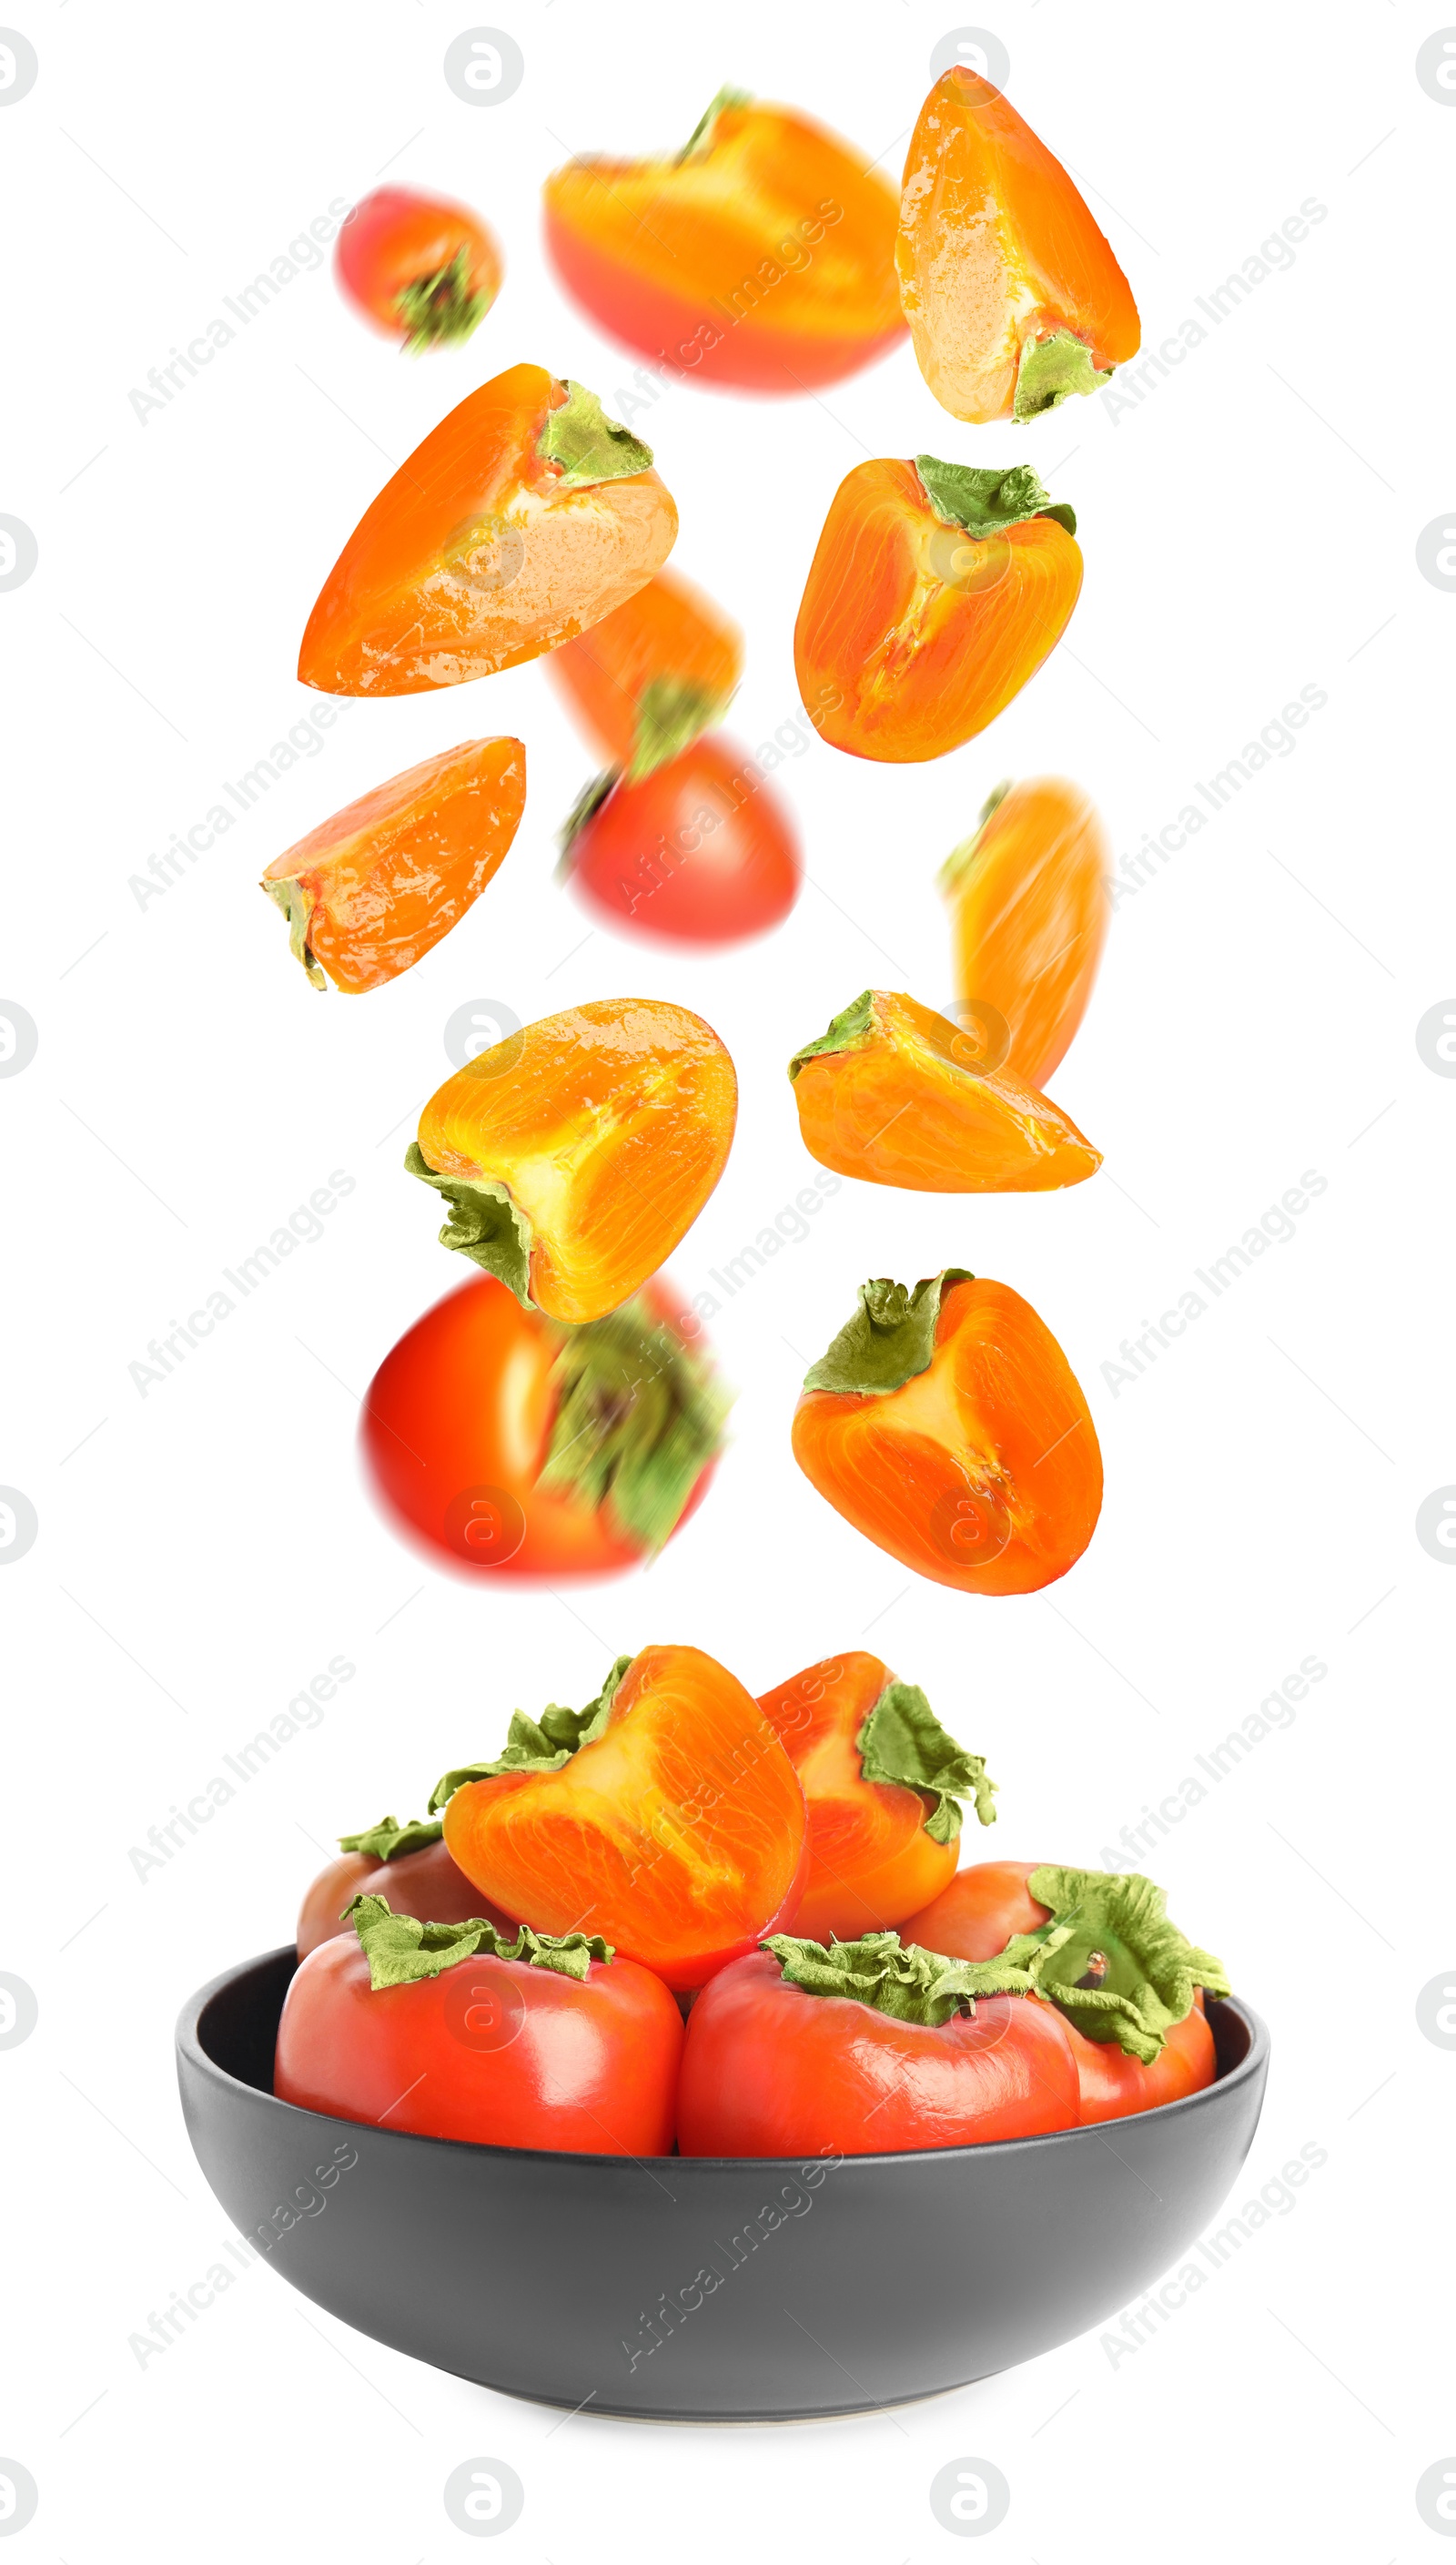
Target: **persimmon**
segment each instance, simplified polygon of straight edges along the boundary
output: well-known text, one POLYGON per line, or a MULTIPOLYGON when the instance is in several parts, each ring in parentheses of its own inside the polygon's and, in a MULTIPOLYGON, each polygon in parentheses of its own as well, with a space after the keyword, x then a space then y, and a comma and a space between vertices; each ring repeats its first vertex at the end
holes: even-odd
POLYGON ((551 677, 603 757, 637 782, 666 760, 680 755, 701 733, 718 725, 740 679, 743 657, 741 632, 699 588, 666 569, 587 632, 561 645, 546 661, 551 677))
POLYGON ((910 1288, 885 1279, 864 1283, 856 1313, 807 1375, 792 1423, 793 1456, 819 1493, 860 1532, 912 1570, 956 1590, 998 1595, 1033 1592, 1063 1576, 1088 1547, 1102 1501, 1102 1458, 1086 1400, 1056 1340, 1032 1307, 1010 1287, 952 1268, 910 1288))
POLYGON ((685 146, 675 153, 634 162, 582 155, 550 175, 543 186, 546 248, 565 287, 604 330, 683 374, 717 385, 787 395, 838 380, 894 347, 905 331, 894 259, 897 212, 895 192, 853 147, 803 115, 727 88, 718 94, 685 146))
POLYGON ((802 879, 796 834, 789 813, 749 755, 719 734, 710 734, 636 780, 610 769, 584 790, 565 824, 558 872, 590 909, 651 939, 700 945, 732 943, 763 933, 783 920, 798 896, 802 879))
POLYGON ((1164 1893, 1142 1875, 1097 1873, 1038 1863, 995 1862, 960 1870, 941 1894, 898 1926, 903 1942, 971 1963, 1025 1966, 1036 1985, 1064 2014, 1078 2067, 1083 2123, 1108 2120, 1159 2106, 1206 2086, 1216 2074, 1216 2054, 1203 1993, 1228 1994, 1230 1984, 1219 1961, 1189 1942, 1166 1918, 1164 1893))
POLYGON ((1141 345, 1141 323, 1130 285, 1072 178, 996 87, 967 68, 955 67, 938 79, 921 110, 907 154, 896 256, 902 301, 921 370, 933 394, 951 415, 964 421, 1028 420, 1073 395, 1095 391, 1141 345))
POLYGON ((895 1923, 910 1899, 932 1895, 954 1873, 961 1828, 960 1796, 971 1800, 982 1825, 994 1821, 993 1792, 982 1757, 966 1752, 941 1726, 921 1688, 900 1681, 881 1660, 860 1650, 812 1665, 759 1699, 757 1704, 795 1765, 808 1809, 809 1864, 792 1930, 818 1941, 848 1941, 895 1923))
POLYGON ((803 1795, 790 1759, 750 1695, 724 1666, 692 1646, 653 1646, 615 1663, 598 1698, 579 1713, 551 1705, 537 1722, 516 1712, 505 1751, 492 1761, 451 1770, 436 1787, 430 1806, 443 1808, 445 1841, 460 1868, 496 1903, 530 1915, 543 1931, 600 1933, 678 1989, 690 1990, 772 1932, 797 1903, 809 1840, 803 1795))
POLYGON ((677 537, 677 507, 653 468, 652 451, 604 414, 595 394, 536 365, 520 363, 474 390, 418 445, 365 511, 328 575, 309 618, 300 651, 299 679, 318 690, 352 696, 391 696, 446 687, 521 663, 565 642, 615 609, 661 568, 677 537))
MULTIPOLYGON (((350 1931, 350 1905, 361 1894, 389 1899, 397 1911, 417 1911, 436 1924, 456 1924, 485 1913, 480 1891, 465 1877, 446 1850, 440 1820, 399 1822, 389 1815, 361 1834, 339 1838, 340 1857, 324 1866, 306 1891, 297 1926, 296 1943, 301 1960, 323 1941, 350 1931)), ((493 1907, 488 1919, 510 1932, 513 1921, 493 1907)))
POLYGON ((939 880, 951 909, 957 988, 966 1013, 991 1007, 1007 1028, 1006 1069, 1032 1087, 1040 1087, 1059 1064, 1083 1018, 1099 966, 1110 909, 1110 851, 1105 828, 1092 803, 1078 787, 1056 777, 1000 785, 985 802, 976 830, 944 861, 939 880))
POLYGON ((372 1491, 389 1517, 430 1559, 472 1579, 596 1577, 617 1574, 655 1555, 696 1511, 716 1467, 728 1405, 704 1346, 700 1322, 657 1278, 607 1317, 567 1327, 520 1303, 494 1276, 481 1272, 436 1303, 392 1347, 368 1386, 360 1413, 360 1449, 372 1491))
POLYGON ((529 1025, 477 1054, 430 1097, 405 1161, 408 1170, 443 1194, 452 1210, 440 1240, 497 1276, 521 1301, 571 1325, 605 1316, 649 1279, 691 1226, 719 1180, 730 1148, 736 1112, 736 1078, 728 1051, 705 1020, 665 1000, 596 1000, 529 1025))
POLYGON ((1029 465, 1000 472, 921 457, 862 462, 845 477, 830 505, 805 585, 794 632, 795 669, 801 697, 823 739, 843 751, 881 762, 926 762, 958 747, 989 725, 1032 677, 1061 637, 1079 597, 1083 568, 1072 508, 1053 503, 1029 465))
POLYGON ((414 353, 436 346, 464 343, 490 310, 501 288, 502 262, 498 244, 480 218, 463 205, 407 187, 376 188, 346 214, 335 248, 334 273, 345 296, 373 326, 414 353))
POLYGON ((1101 1166, 1101 1156, 1059 1107, 1004 1068, 985 1068, 974 1036, 904 994, 867 990, 788 1063, 804 1145, 823 1166, 867 1182, 935 1193, 1046 1192, 1083 1181, 1101 1166))
POLYGON ((382 985, 408 969, 449 932, 494 877, 514 841, 525 801, 525 751, 520 739, 503 737, 463 743, 404 771, 334 814, 270 864, 261 883, 289 920, 291 948, 314 986, 357 995, 382 985))

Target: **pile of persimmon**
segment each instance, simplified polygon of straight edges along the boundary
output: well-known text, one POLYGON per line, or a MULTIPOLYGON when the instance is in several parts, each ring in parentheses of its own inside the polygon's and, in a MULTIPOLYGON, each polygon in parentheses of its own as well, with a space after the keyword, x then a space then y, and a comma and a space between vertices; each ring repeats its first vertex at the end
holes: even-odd
POLYGON ((310 2110, 477 2143, 608 2154, 867 2154, 1030 2136, 1156 2107, 1206 2086, 1217 2064, 1202 1996, 1229 1992, 1223 1969, 1167 1921, 1162 1893, 1145 1879, 1024 1863, 955 1867, 962 1797, 990 1823, 994 1784, 936 1718, 924 1693, 860 1650, 809 1667, 755 1701, 726 1666, 691 1646, 655 1646, 616 1661, 592 1703, 513 1716, 502 1752, 444 1773, 421 1820, 387 1819, 352 1837, 306 1894, 277 2047, 276 2093, 310 2110))

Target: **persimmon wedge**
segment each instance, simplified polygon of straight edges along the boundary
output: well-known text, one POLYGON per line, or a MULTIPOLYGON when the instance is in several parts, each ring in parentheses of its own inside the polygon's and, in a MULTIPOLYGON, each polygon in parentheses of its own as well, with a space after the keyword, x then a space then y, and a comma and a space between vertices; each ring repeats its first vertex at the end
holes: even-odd
POLYGON ((1029 465, 1001 472, 921 457, 862 462, 847 475, 831 502, 808 575, 794 630, 794 660, 802 700, 826 743, 877 762, 917 763, 942 756, 986 728, 1034 675, 1062 635, 1079 598, 1083 568, 1072 508, 1053 503, 1029 465))
POLYGON ((1140 350, 1142 326, 1129 282, 1074 182, 999 90, 972 71, 956 66, 939 78, 921 109, 906 159, 896 256, 902 302, 922 373, 935 396, 952 416, 970 423, 1031 419, 1075 395, 1093 392, 1140 350))
POLYGON ((1097 1171, 1102 1157, 1058 1106, 1003 1068, 985 1069, 973 1035, 904 994, 867 990, 789 1062, 801 1134, 810 1154, 833 1171, 872 1183, 935 1193, 1043 1192, 1082 1182, 1097 1171))
POLYGON ((914 1571, 955 1590, 997 1595, 1033 1592, 1063 1576, 1088 1546, 1101 1510, 1102 1458, 1086 1400, 1057 1341, 1029 1303, 1004 1284, 948 1268, 912 1288, 884 1279, 863 1284, 856 1312, 807 1376, 791 1425, 794 1457, 817 1491, 861 1533, 914 1571))
POLYGON ((551 654, 546 665, 553 680, 602 756, 636 782, 682 752, 704 731, 719 724, 742 674, 742 633, 700 589, 670 570, 664 570, 609 615, 551 654))
POLYGON ((1006 1070, 1038 1088, 1059 1064, 1082 1021, 1099 968, 1110 909, 1110 849, 1104 825, 1085 792, 1061 778, 1041 778, 1001 785, 987 798, 974 833, 955 848, 940 870, 940 885, 951 911, 957 990, 966 1012, 992 1007, 1007 1027, 1006 1070))
POLYGON ((356 995, 379 987, 411 967, 450 931, 489 884, 512 846, 525 804, 525 751, 520 739, 506 737, 467 742, 410 768, 336 813, 271 863, 262 882, 289 922, 291 948, 314 986, 356 995))
POLYGON ((351 696, 391 696, 451 686, 532 659, 599 621, 648 582, 672 550, 678 522, 674 501, 654 470, 651 450, 604 414, 595 394, 536 365, 521 363, 471 392, 415 449, 366 510, 332 568, 309 617, 298 660, 300 681, 322 691, 351 696))
POLYGON ((544 189, 546 247, 559 276, 576 301, 611 335, 692 380, 791 396, 846 376, 894 346, 905 332, 894 259, 897 211, 894 191, 857 150, 807 117, 726 88, 718 94, 685 145, 673 153, 634 162, 596 155, 578 157, 548 177, 544 189))
POLYGON ((759 1699, 759 1707, 794 1763, 809 1812, 809 1866, 792 1929, 819 1942, 852 1940, 897 1922, 909 1898, 944 1885, 954 1873, 961 1831, 960 1797, 971 1800, 982 1825, 994 1821, 993 1792, 982 1757, 965 1752, 940 1725, 923 1691, 899 1680, 881 1660, 861 1650, 813 1664, 759 1699))
POLYGON ((804 1799, 792 1763, 750 1695, 723 1665, 694 1647, 654 1646, 615 1664, 597 1700, 580 1713, 552 1706, 535 1722, 516 1712, 502 1756, 445 1774, 430 1803, 443 1808, 445 1841, 458 1866, 497 1904, 532 1915, 541 1930, 599 1933, 681 1991, 696 1988, 728 1962, 748 1952, 794 1910, 808 1853, 804 1799))
POLYGON ((521 1301, 571 1325, 607 1315, 653 1275, 696 1218, 724 1171, 736 1118, 736 1079, 729 1053, 705 1020, 665 1000, 596 1000, 525 1027, 479 1053, 440 1087, 425 1107, 405 1167, 444 1196, 452 1209, 440 1240, 497 1276, 521 1301))

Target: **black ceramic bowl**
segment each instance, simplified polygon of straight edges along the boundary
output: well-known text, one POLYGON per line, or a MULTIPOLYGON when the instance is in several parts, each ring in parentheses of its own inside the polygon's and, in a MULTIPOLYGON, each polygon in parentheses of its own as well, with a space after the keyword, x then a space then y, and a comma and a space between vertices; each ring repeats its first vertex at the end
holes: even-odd
POLYGON ((320 2117, 271 2093, 276 2026, 296 1958, 290 1947, 229 1971, 189 2001, 177 2026, 178 2075, 188 2134, 208 2182, 229 2215, 291 2284, 366 2334, 465 2379, 564 2408, 668 2420, 777 2420, 861 2412, 957 2387, 1047 2351, 1134 2300, 1187 2245, 1226 2196, 1253 2141, 1268 2069, 1268 2031, 1240 2001, 1208 2001, 1220 2069, 1213 2085, 1177 2103, 1112 2124, 975 2147, 854 2157, 804 2170, 796 2160, 621 2159, 474 2145, 320 2117))

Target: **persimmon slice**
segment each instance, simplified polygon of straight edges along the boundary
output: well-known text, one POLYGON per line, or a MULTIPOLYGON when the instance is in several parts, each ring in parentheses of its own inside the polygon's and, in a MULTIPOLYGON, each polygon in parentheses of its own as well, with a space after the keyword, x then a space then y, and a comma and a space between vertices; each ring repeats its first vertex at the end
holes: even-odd
POLYGON ((598 1700, 579 1713, 552 1707, 537 1722, 516 1713, 506 1750, 497 1760, 445 1774, 430 1804, 444 1808, 445 1842, 458 1865, 492 1900, 531 1918, 544 1931, 602 1933, 619 1953, 644 1963, 677 1989, 696 1988, 727 1962, 752 1949, 794 1907, 807 1854, 804 1800, 792 1763, 750 1695, 723 1665, 694 1647, 654 1646, 616 1663, 598 1700))
POLYGON ((952 915, 956 980, 964 1012, 992 1008, 1008 1029, 1004 1067, 1031 1087, 1040 1087, 1058 1065, 1081 1023, 1097 975, 1109 917, 1110 848, 1103 822, 1084 791, 1060 778, 1039 778, 999 786, 984 804, 976 831, 947 857, 939 878, 952 915))
POLYGON ((514 841, 525 804, 525 751, 520 739, 501 737, 468 742, 409 768, 333 815, 270 864, 262 883, 289 919, 291 947, 314 986, 358 994, 379 987, 408 969, 448 933, 494 877, 514 841))
POLYGON ((587 632, 552 652, 547 664, 553 680, 604 757, 638 781, 686 749, 702 732, 721 721, 742 671, 742 633, 691 583, 666 569, 587 632))
POLYGON ((405 1167, 445 1196, 453 1211, 440 1240, 495 1274, 521 1300, 573 1325, 606 1315, 654 1274, 701 1211, 726 1165, 736 1117, 736 1078, 728 1051, 705 1020, 667 1001, 625 999, 589 1002, 523 1028, 477 1055, 439 1088, 425 1107, 405 1167))
POLYGON ((833 1021, 825 1034, 796 1053, 789 1066, 804 1144, 821 1165, 871 1183, 936 1193, 1046 1192, 1083 1181, 1101 1166, 1101 1156, 1059 1107, 1003 1068, 985 1068, 983 1051, 973 1035, 904 994, 868 990, 833 1021))

